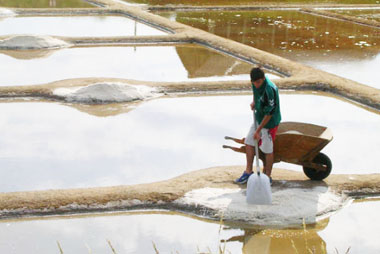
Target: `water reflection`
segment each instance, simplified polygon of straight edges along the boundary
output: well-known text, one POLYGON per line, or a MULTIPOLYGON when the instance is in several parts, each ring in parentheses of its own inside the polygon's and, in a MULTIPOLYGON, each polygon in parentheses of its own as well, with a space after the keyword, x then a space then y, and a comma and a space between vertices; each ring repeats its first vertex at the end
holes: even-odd
POLYGON ((158 35, 164 35, 165 33, 146 25, 124 17, 110 16, 74 16, 58 17, 13 17, 0 20, 0 35, 23 34, 44 35, 81 37, 90 36, 88 37, 117 36, 158 35))
POLYGON ((315 225, 305 227, 306 230, 298 228, 299 229, 267 229, 261 230, 245 229, 243 235, 233 237, 227 240, 228 242, 238 241, 243 244, 242 253, 246 254, 251 253, 262 253, 266 254, 273 253, 310 253, 310 249, 314 253, 326 253, 326 242, 318 235, 318 231, 327 226, 329 220, 325 220, 315 225))
MULTIPOLYGON (((300 0, 236 0, 232 1, 226 0, 214 0, 211 2, 207 0, 182 0, 179 2, 175 0, 123 0, 130 3, 135 3, 153 5, 157 5, 161 6, 164 5, 191 5, 195 6, 210 5, 216 6, 217 5, 254 5, 259 3, 274 4, 282 3, 286 4, 286 3, 290 4, 303 3, 310 3, 310 1, 300 0)), ((317 0, 312 3, 330 3, 351 4, 358 4, 358 1, 354 0, 317 0)), ((378 0, 362 0, 359 4, 375 4, 379 3, 378 0)))
POLYGON ((96 216, 75 216, 56 218, 0 221, 0 253, 54 253, 59 251, 55 241, 59 241, 64 253, 85 253, 89 252, 104 253, 111 252, 106 240, 110 240, 117 253, 154 253, 153 241, 160 253, 193 253, 206 252, 210 249, 214 253, 218 253, 218 246, 224 247, 224 241, 227 252, 236 253, 311 253, 335 253, 335 248, 341 253, 346 253, 347 248, 351 248, 350 253, 377 253, 380 246, 378 239, 380 235, 378 228, 380 226, 376 211, 380 208, 380 202, 379 200, 372 202, 356 202, 340 211, 330 218, 305 228, 281 229, 264 229, 250 228, 246 226, 226 225, 221 232, 218 222, 196 219, 192 217, 171 213, 158 212, 105 214, 96 216), (342 235, 342 228, 346 230, 342 235))
MULTIPOLYGON (((180 45, 176 46, 145 46, 103 47, 69 48, 56 51, 48 57, 25 60, 14 59, 10 51, 3 51, 8 55, 0 54, 1 78, 0 76, 0 86, 38 84, 73 78, 96 77, 121 78, 149 81, 190 81, 211 80, 215 81, 222 80, 240 80, 249 78, 248 73, 253 66, 237 59, 200 46, 188 45, 180 45), (23 75, 15 75, 16 72, 23 75)), ((24 58, 27 58, 28 52, 23 50, 24 58)))
MULTIPOLYGON (((240 137, 245 136, 252 117, 248 107, 252 96, 230 96, 171 98, 162 98, 142 103, 137 108, 128 112, 128 106, 118 108, 111 104, 109 112, 102 106, 97 109, 90 107, 77 109, 54 103, 20 102, 10 103, 1 103, 0 130, 2 134, 0 141, 0 178, 2 182, 0 191, 7 192, 11 191, 100 186, 145 183, 168 179, 198 169, 223 165, 244 165, 245 159, 243 155, 222 149, 225 135, 240 137), (113 110, 127 113, 113 114, 113 110), (91 109, 91 115, 82 111, 91 109)), ((380 116, 373 113, 333 98, 310 95, 281 94, 281 104, 284 121, 299 121, 328 126, 333 131, 334 139, 323 151, 330 157, 333 163, 333 173, 341 174, 356 173, 380 173, 379 163, 376 159, 380 145, 380 138, 377 126, 380 126, 380 116)), ((302 171, 301 167, 288 164, 276 164, 275 167, 287 168, 302 171)))
POLYGON ((94 6, 87 2, 82 0, 40 0, 36 1, 24 0, 0 0, 0 7, 24 8, 81 8, 85 7, 89 8, 94 7, 94 6))
POLYGON ((380 88, 378 67, 380 64, 379 60, 380 50, 380 30, 369 27, 294 11, 255 11, 233 12, 209 11, 205 12, 181 12, 159 13, 159 14, 182 23, 196 27, 218 35, 227 38, 279 55, 292 60, 302 62, 323 70, 346 77, 365 84, 380 88))
POLYGON ((30 50, 26 51, 20 50, 0 50, 0 58, 2 53, 3 54, 15 59, 24 60, 34 59, 39 58, 43 58, 48 57, 58 51, 58 49, 47 49, 43 50, 30 50))
POLYGON ((344 253, 350 247, 350 253, 362 253, 374 254, 379 252, 380 246, 378 239, 380 239, 380 233, 378 229, 380 225, 380 221, 376 213, 380 207, 380 199, 376 199, 368 202, 355 202, 350 206, 345 208, 337 214, 331 217, 328 227, 320 231, 319 234, 323 239, 328 239, 327 244, 327 249, 330 253, 335 251, 335 248, 339 250, 339 253, 344 253), (341 231, 344 227, 344 234, 341 234, 341 231))
MULTIPOLYGON (((120 213, 122 214, 83 217, 77 217, 41 220, 19 221, 0 221, 0 253, 57 253, 58 247, 56 241, 60 242, 64 253, 89 253, 89 248, 94 253, 112 253, 106 240, 110 240, 117 253, 154 253, 153 241, 160 253, 169 253, 178 251, 180 253, 200 253, 196 250, 207 251, 208 247, 216 253, 218 242, 219 225, 211 222, 207 222, 176 214, 160 213, 120 213)), ((227 246, 234 253, 241 253, 241 243, 232 243, 227 246)), ((231 237, 235 234, 239 234, 241 230, 237 229, 223 232, 223 237, 231 237)))

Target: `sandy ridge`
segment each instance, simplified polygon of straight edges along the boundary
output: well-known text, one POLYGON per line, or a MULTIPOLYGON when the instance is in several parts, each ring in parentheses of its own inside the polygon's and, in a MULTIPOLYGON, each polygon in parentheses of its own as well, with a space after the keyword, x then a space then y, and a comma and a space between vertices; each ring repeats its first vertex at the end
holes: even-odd
MULTIPOLYGON (((216 167, 194 171, 169 180, 148 184, 124 186, 56 190, 4 193, 0 193, 0 218, 20 216, 70 213, 122 209, 145 209, 164 208, 174 210, 199 212, 199 208, 184 206, 174 202, 190 191, 207 187, 214 188, 222 188, 239 189, 237 185, 233 184, 233 180, 241 174, 243 166, 230 166, 228 167, 216 167)), ((281 189, 292 188, 296 186, 301 188, 328 187, 339 195, 360 196, 380 194, 380 174, 362 175, 331 175, 324 181, 309 181, 303 173, 287 170, 275 169, 273 175, 274 183, 273 187, 281 189)))
MULTIPOLYGON (((76 79, 68 79, 39 85, 17 86, 0 86, 0 98, 6 98, 29 97, 46 99, 56 101, 63 101, 62 97, 54 95, 54 90, 58 88, 80 87, 90 85, 99 82, 118 82, 127 84, 153 86, 157 88, 159 92, 170 94, 182 93, 221 92, 239 92, 250 91, 250 85, 249 81, 212 81, 180 82, 155 82, 113 78, 80 78, 76 79)), ((373 109, 380 110, 380 103, 377 102, 375 94, 377 89, 369 87, 369 88, 358 83, 358 87, 363 86, 366 90, 373 91, 368 93, 366 97, 347 89, 343 84, 339 89, 332 87, 327 83, 319 83, 311 78, 303 77, 301 78, 293 77, 278 79, 273 80, 281 90, 312 91, 327 92, 358 103, 373 109), (368 101, 367 97, 371 97, 368 101)))

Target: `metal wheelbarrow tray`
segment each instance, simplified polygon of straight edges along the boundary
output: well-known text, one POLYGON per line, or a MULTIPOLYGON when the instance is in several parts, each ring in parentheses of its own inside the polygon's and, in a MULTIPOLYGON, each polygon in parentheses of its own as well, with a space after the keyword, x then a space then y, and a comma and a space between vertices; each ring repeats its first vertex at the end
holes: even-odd
MULTIPOLYGON (((304 123, 296 122, 282 122, 279 126, 274 144, 274 164, 282 161, 303 166, 303 170, 306 176, 313 180, 322 180, 330 174, 332 169, 332 163, 328 156, 320 152, 333 138, 332 133, 327 127, 304 123)), ((238 152, 245 153, 245 146, 235 147, 224 145, 223 148, 228 148, 238 152)), ((226 136, 225 139, 228 139, 244 145, 244 139, 239 139, 226 136)), ((265 163, 265 156, 260 150, 260 159, 265 163)))

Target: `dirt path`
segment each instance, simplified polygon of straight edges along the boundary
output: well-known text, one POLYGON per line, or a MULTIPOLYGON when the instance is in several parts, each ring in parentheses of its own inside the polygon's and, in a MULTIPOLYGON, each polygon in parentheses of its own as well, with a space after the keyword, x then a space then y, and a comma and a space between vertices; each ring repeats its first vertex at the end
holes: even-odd
MULTIPOLYGON (((243 166, 231 166, 229 167, 217 167, 199 170, 168 180, 154 183, 125 186, 106 187, 77 189, 52 190, 24 192, 0 193, 0 218, 30 215, 41 215, 111 210, 124 209, 149 209, 162 208, 178 210, 182 210, 172 202, 182 197, 188 192, 195 189, 199 189, 207 187, 218 188, 229 188, 236 189, 241 187, 236 185, 232 181, 240 175, 243 169, 243 166)), ((380 193, 380 174, 362 175, 330 175, 324 182, 312 181, 308 180, 304 174, 300 172, 279 169, 275 169, 273 175, 274 182, 273 187, 280 188, 287 188, 296 185, 300 188, 310 188, 318 186, 328 186, 334 191, 339 194, 352 195, 372 195, 380 193)))

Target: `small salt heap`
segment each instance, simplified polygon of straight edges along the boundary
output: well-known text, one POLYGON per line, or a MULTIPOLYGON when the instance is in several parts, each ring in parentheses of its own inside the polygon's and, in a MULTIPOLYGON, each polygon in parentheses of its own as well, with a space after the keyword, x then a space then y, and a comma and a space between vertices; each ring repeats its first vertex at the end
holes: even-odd
POLYGON ((7 17, 11 17, 16 15, 13 11, 5 8, 0 8, 0 18, 7 17))
POLYGON ((128 102, 138 100, 143 100, 157 95, 157 91, 154 88, 142 85, 128 85, 120 83, 97 83, 82 87, 70 88, 60 88, 56 89, 53 93, 57 96, 62 97, 68 102, 91 103, 103 103, 124 102, 128 102))
POLYGON ((11 50, 15 50, 48 49, 53 49, 67 47, 71 45, 61 40, 48 36, 44 36, 22 35, 16 35, 18 36, 13 36, 4 40, 0 41, 0 49, 11 50))

